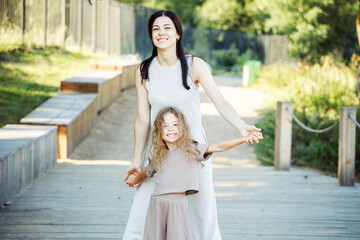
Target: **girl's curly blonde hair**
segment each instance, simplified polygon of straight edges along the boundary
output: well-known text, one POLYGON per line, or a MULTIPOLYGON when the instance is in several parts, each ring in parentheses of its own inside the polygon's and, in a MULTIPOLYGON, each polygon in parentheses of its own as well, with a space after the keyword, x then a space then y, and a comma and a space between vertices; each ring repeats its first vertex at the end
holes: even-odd
POLYGON ((152 134, 151 145, 149 150, 150 160, 156 169, 159 170, 162 162, 165 158, 167 149, 167 147, 161 136, 163 121, 164 123, 164 117, 168 112, 176 116, 178 120, 179 138, 176 143, 176 147, 181 149, 186 152, 186 156, 188 159, 188 154, 191 153, 195 155, 199 153, 197 149, 197 142, 193 140, 190 130, 183 113, 175 107, 165 107, 159 111, 154 122, 152 134), (194 149, 193 144, 196 144, 194 149))

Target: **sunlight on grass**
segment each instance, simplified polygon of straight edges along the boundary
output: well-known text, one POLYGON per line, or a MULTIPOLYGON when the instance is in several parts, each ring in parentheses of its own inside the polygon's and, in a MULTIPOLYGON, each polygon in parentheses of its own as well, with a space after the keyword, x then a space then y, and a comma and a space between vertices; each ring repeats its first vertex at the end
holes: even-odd
POLYGON ((30 48, 18 45, 14 47, 2 46, 0 53, 0 127, 12 123, 18 123, 21 118, 25 116, 38 106, 56 93, 59 89, 61 81, 89 68, 91 63, 104 58, 99 56, 87 55, 54 47, 44 49, 40 48, 30 48))

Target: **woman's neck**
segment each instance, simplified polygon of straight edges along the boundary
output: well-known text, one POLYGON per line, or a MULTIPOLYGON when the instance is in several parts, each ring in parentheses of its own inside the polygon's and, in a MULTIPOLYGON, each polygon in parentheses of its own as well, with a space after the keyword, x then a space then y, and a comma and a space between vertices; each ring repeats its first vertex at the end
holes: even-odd
POLYGON ((166 67, 173 66, 178 60, 178 58, 176 54, 176 49, 175 51, 173 50, 168 49, 166 50, 162 50, 158 49, 158 53, 157 58, 156 56, 158 62, 161 66, 166 67))

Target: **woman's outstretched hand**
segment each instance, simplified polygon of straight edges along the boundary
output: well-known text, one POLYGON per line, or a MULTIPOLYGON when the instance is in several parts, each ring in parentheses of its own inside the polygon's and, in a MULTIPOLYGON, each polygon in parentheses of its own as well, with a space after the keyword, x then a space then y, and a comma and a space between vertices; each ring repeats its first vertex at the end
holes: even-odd
POLYGON ((252 136, 247 140, 247 144, 259 143, 259 140, 264 138, 263 137, 260 128, 256 128, 255 126, 251 125, 246 125, 241 129, 241 133, 244 137, 245 136, 249 135, 249 133, 252 133, 252 136))

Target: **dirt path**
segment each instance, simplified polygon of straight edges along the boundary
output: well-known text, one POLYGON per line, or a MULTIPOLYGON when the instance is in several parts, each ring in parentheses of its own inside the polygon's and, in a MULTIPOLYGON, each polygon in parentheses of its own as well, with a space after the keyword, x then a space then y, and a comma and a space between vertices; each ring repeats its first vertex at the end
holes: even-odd
MULTIPOLYGON (((124 164, 128 164, 132 157, 133 143, 133 124, 136 114, 136 92, 134 87, 123 92, 120 97, 103 112, 89 135, 76 149, 70 156, 68 161, 85 160, 107 160, 111 161, 116 160, 124 164)), ((263 93, 247 88, 234 87, 240 84, 240 79, 236 78, 222 77, 215 77, 217 83, 221 92, 248 124, 255 124, 259 117, 257 111, 261 108, 263 101, 269 100, 269 97, 263 93)), ((209 142, 221 141, 230 138, 239 136, 235 128, 225 121, 219 114, 202 89, 201 88, 200 93, 203 118, 203 125, 209 142)), ((213 158, 213 162, 217 164, 236 165, 246 166, 247 165, 259 165, 252 147, 245 145, 241 146, 221 154, 216 154, 213 158)))

